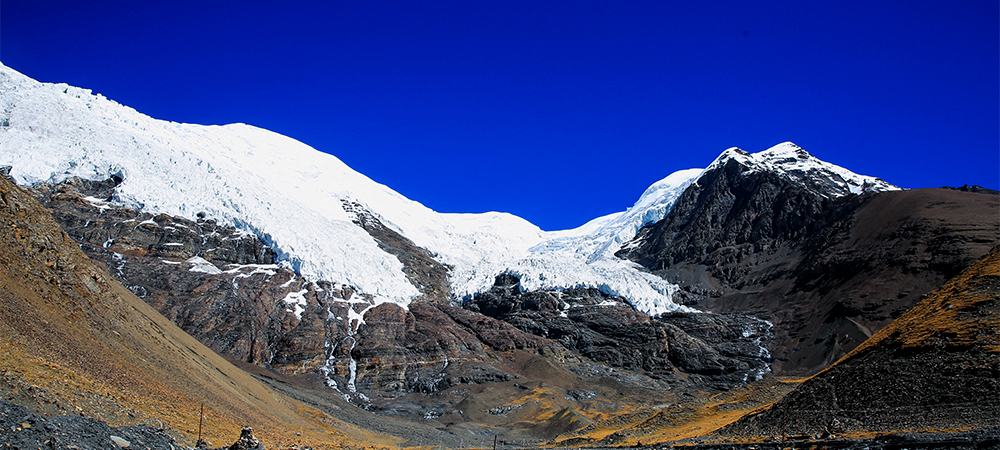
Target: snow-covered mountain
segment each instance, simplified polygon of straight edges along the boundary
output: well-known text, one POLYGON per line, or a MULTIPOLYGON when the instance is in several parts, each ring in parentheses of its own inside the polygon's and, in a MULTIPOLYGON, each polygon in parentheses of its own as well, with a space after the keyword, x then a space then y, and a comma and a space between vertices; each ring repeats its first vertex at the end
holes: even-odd
MULTIPOLYGON (((276 250, 279 263, 308 278, 346 284, 375 297, 377 302, 389 301, 405 306, 421 293, 404 276, 402 262, 384 251, 344 207, 344 202, 360 203, 386 226, 434 254, 437 260, 451 266, 450 283, 453 294, 460 298, 488 289, 498 274, 507 273, 519 276, 523 290, 592 287, 626 298, 639 310, 652 315, 682 308, 670 300, 677 287, 612 254, 642 226, 662 219, 685 188, 703 172, 699 169, 681 170, 652 185, 628 211, 601 217, 573 230, 546 232, 519 217, 507 213, 439 214, 356 172, 336 158, 290 138, 246 124, 207 126, 159 121, 87 90, 60 84, 40 83, 0 64, 0 165, 12 165, 11 175, 21 184, 57 181, 73 176, 90 179, 123 178, 113 202, 153 213, 164 213, 190 218, 202 214, 254 234, 276 250)), ((754 155, 735 149, 727 150, 714 165, 725 157, 753 160, 761 170, 775 170, 809 184, 818 175, 832 196, 891 187, 795 152, 798 147, 787 143, 754 155)))
POLYGON ((800 147, 790 142, 785 142, 761 152, 751 154, 736 147, 725 150, 705 171, 721 166, 734 159, 752 171, 768 171, 776 173, 824 197, 831 198, 852 194, 898 190, 899 188, 875 177, 859 175, 839 166, 821 161, 800 147))

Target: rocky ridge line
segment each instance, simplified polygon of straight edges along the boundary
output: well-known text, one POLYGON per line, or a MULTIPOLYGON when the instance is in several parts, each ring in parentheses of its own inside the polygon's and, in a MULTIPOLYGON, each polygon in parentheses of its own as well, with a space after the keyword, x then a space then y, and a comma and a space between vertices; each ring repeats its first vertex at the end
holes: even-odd
POLYGON ((921 297, 976 260, 1000 240, 1000 196, 954 190, 930 189, 853 194, 836 197, 793 181, 780 172, 747 166, 741 158, 721 158, 681 195, 664 220, 643 228, 617 255, 638 262, 656 274, 681 287, 683 294, 677 296, 684 304, 712 312, 748 314, 774 323, 774 369, 779 374, 801 375, 814 373, 832 363, 911 307, 921 297))

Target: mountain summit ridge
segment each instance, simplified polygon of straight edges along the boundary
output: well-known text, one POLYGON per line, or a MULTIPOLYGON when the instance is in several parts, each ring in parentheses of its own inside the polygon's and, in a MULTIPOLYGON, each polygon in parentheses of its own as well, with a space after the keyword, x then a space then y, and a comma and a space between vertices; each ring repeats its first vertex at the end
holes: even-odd
POLYGON ((760 152, 750 153, 735 146, 726 150, 704 171, 709 172, 724 165, 731 160, 735 160, 751 171, 769 171, 779 174, 792 181, 807 187, 811 191, 827 198, 841 197, 845 195, 887 191, 901 189, 878 178, 856 174, 845 168, 819 160, 802 148, 791 142, 784 142, 760 152))
MULTIPOLYGON (((396 256, 385 252, 342 206, 345 202, 361 204, 385 225, 427 251, 448 268, 451 292, 455 299, 468 298, 491 287, 496 276, 506 273, 517 276, 525 289, 597 288, 607 294, 624 296, 637 310, 654 315, 684 309, 672 300, 678 287, 612 255, 642 227, 662 219, 682 192, 702 171, 695 169, 677 172, 652 185, 628 211, 602 217, 574 230, 547 232, 521 218, 508 213, 444 214, 436 212, 351 169, 338 159, 285 136, 245 124, 206 126, 160 121, 83 89, 61 84, 40 83, 0 64, 0 101, 3 107, 0 164, 12 166, 11 174, 22 184, 56 182, 74 175, 97 181, 113 177, 122 179, 111 200, 137 209, 190 218, 203 215, 255 235, 275 251, 277 263, 309 278, 352 286, 374 298, 376 303, 391 302, 404 307, 423 294, 404 276, 404 267, 396 256)), ((812 159, 808 169, 822 168, 832 178, 854 180, 852 172, 812 159)), ((778 153, 774 149, 795 146, 787 142, 761 153, 778 153)), ((721 156, 740 157, 744 154, 728 150, 721 156)), ((852 188, 840 186, 837 191, 850 192, 852 188)), ((788 168, 785 175, 800 173, 788 168)))

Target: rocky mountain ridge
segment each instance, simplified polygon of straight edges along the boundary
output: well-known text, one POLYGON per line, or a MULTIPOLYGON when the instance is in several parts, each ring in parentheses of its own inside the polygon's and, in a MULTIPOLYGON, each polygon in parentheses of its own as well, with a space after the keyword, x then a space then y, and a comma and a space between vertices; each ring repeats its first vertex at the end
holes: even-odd
POLYGON ((777 175, 814 194, 827 198, 834 198, 852 195, 899 190, 899 188, 875 177, 856 174, 845 168, 821 161, 802 148, 790 142, 786 142, 757 153, 751 153, 735 147, 725 150, 704 172, 711 172, 720 167, 735 163, 741 167, 745 176, 757 172, 767 172, 777 175))
MULTIPOLYGON (((925 294, 987 252, 1000 238, 1000 196, 944 189, 926 189, 869 193, 831 197, 828 191, 794 181, 780 171, 758 169, 745 163, 746 155, 738 158, 721 157, 681 195, 664 220, 643 228, 617 255, 638 262, 653 272, 683 287, 682 303, 707 311, 749 314, 775 323, 775 341, 772 347, 778 373, 805 374, 819 370, 838 359, 911 306, 925 294)), ((803 150, 793 152, 805 159, 803 150)))

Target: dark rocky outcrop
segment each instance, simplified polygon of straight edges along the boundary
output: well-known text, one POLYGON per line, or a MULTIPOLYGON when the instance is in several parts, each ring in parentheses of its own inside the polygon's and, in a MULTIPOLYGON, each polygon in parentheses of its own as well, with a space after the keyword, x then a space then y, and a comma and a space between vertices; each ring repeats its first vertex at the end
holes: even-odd
POLYGON ((129 208, 109 206, 114 196, 114 189, 121 180, 114 178, 102 181, 92 181, 79 178, 71 178, 57 184, 40 184, 33 187, 37 197, 73 238, 88 246, 128 250, 130 255, 140 256, 154 254, 159 257, 183 258, 197 256, 219 264, 274 264, 274 251, 251 234, 228 225, 221 225, 210 219, 200 218, 196 221, 164 214, 154 215, 129 208))
POLYGON ((176 440, 162 431, 146 425, 133 425, 113 428, 103 421, 77 415, 65 415, 50 417, 33 413, 21 406, 0 400, 0 444, 10 448, 67 448, 88 449, 111 448, 132 448, 158 450, 172 450, 176 448, 176 440))
POLYGON ((767 371, 769 360, 765 346, 770 327, 766 322, 747 316, 703 313, 671 313, 652 318, 634 309, 622 299, 605 294, 596 289, 574 289, 563 291, 543 291, 521 292, 518 279, 510 275, 500 275, 489 291, 476 295, 465 304, 465 308, 505 321, 528 333, 547 338, 594 361, 661 379, 675 381, 682 377, 716 389, 727 389, 753 380, 767 371))
POLYGON ((374 214, 360 203, 343 200, 344 210, 355 215, 354 223, 358 225, 374 238, 382 250, 395 256, 404 266, 403 270, 409 282, 418 289, 425 298, 437 300, 448 300, 451 296, 448 281, 448 273, 451 268, 435 260, 429 251, 416 245, 410 240, 385 226, 374 214))
POLYGON ((774 339, 770 347, 775 359, 774 371, 784 374, 811 374, 838 359, 909 308, 921 297, 987 252, 1000 238, 1000 196, 946 189, 925 189, 863 194, 832 198, 775 172, 749 170, 734 158, 703 175, 680 196, 673 208, 661 222, 642 228, 634 240, 625 245, 618 255, 638 262, 657 274, 682 286, 683 292, 676 297, 690 306, 713 312, 748 314, 774 323, 774 339))
POLYGON ((737 159, 729 159, 725 164, 702 176, 684 191, 666 217, 655 225, 642 228, 634 239, 617 255, 635 261, 652 270, 663 270, 681 263, 701 263, 708 266, 725 266, 719 270, 713 270, 712 277, 728 284, 744 282, 751 268, 742 263, 755 254, 768 254, 791 242, 800 242, 828 223, 837 220, 847 213, 836 206, 845 201, 826 197, 797 184, 777 173, 768 171, 751 172, 737 159))

